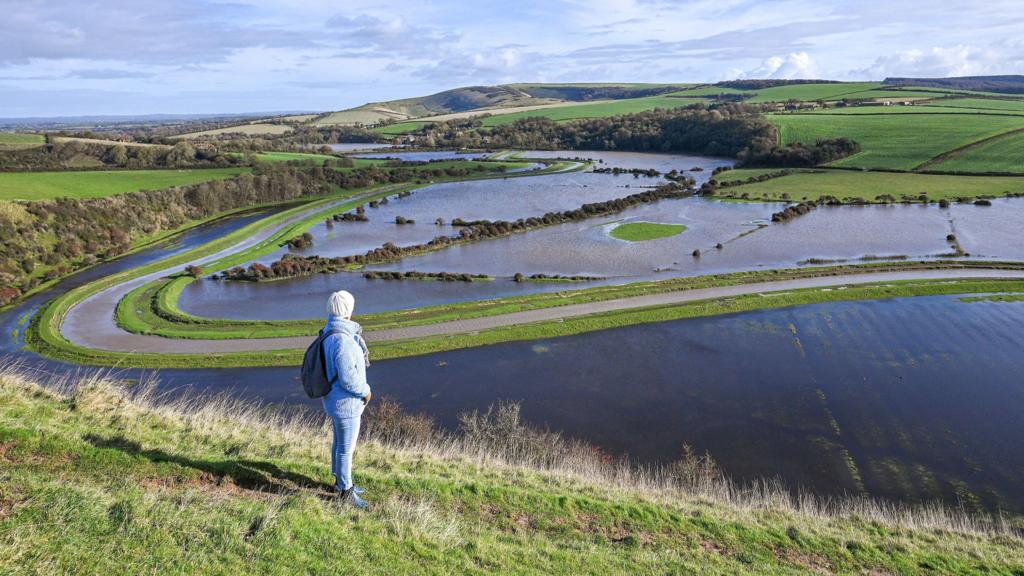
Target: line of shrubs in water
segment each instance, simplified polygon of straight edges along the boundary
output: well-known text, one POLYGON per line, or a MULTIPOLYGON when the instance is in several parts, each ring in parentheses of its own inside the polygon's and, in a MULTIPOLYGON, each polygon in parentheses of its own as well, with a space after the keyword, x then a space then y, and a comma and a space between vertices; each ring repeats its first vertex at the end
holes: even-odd
POLYGON ((452 220, 451 225, 460 228, 459 233, 453 236, 442 235, 422 244, 401 247, 389 242, 364 254, 340 257, 300 256, 289 254, 269 266, 255 263, 246 268, 237 267, 223 273, 223 278, 231 280, 267 280, 322 272, 331 273, 355 266, 392 262, 407 256, 441 249, 449 246, 505 236, 547 226, 573 222, 617 213, 640 204, 655 202, 663 199, 680 198, 693 195, 693 188, 676 183, 670 183, 618 199, 586 204, 577 209, 561 212, 550 212, 539 217, 520 218, 514 221, 492 221, 486 220, 466 221, 459 218, 452 220))
POLYGON ((492 280, 493 278, 485 274, 454 273, 448 272, 431 272, 409 271, 404 272, 396 271, 368 271, 363 274, 364 279, 373 280, 379 279, 384 280, 435 280, 445 282, 468 282, 492 280))
POLYGON ((517 272, 512 279, 518 283, 533 281, 543 282, 544 281, 567 282, 580 282, 604 280, 606 277, 581 275, 558 275, 560 274, 551 275, 540 273, 534 274, 527 276, 522 273, 517 272))
POLYGON ((816 208, 817 204, 810 202, 802 202, 797 204, 787 207, 781 211, 772 214, 771 221, 776 223, 788 221, 808 213, 816 208))

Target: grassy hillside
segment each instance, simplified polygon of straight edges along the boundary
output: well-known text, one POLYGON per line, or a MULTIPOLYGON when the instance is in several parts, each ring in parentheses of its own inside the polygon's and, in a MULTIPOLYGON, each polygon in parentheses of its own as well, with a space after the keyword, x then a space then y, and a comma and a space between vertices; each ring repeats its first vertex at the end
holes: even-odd
POLYGON ((355 475, 373 506, 369 512, 355 512, 331 499, 327 429, 320 421, 288 419, 262 408, 209 398, 155 406, 143 387, 133 396, 109 382, 91 378, 50 392, 7 369, 0 379, 0 572, 13 575, 50 573, 73 574, 438 574, 467 573, 564 574, 659 573, 744 574, 1014 574, 1024 570, 1024 541, 1003 523, 997 526, 931 508, 914 511, 857 501, 821 506, 809 497, 797 501, 770 487, 742 492, 717 479, 713 466, 698 457, 658 472, 642 473, 607 461, 600 453, 553 435, 522 428, 514 406, 467 419, 467 432, 457 436, 434 432, 428 420, 379 409, 365 418, 366 428, 356 455, 355 475))
MULTIPOLYGON (((374 103, 347 110, 327 114, 314 121, 316 125, 375 123, 385 118, 399 121, 472 112, 505 108, 509 109, 601 100, 631 99, 667 93, 683 88, 687 84, 642 84, 591 83, 587 84, 515 84, 492 86, 474 86, 453 89, 426 96, 374 103)), ((388 133, 401 133, 393 129, 388 133)))
POLYGON ((595 118, 640 112, 657 108, 676 108, 706 101, 698 98, 685 98, 673 96, 653 96, 641 98, 628 99, 587 104, 582 104, 525 112, 515 112, 492 116, 483 120, 483 125, 487 127, 512 123, 522 118, 542 116, 556 121, 583 118, 595 118))
MULTIPOLYGON (((745 195, 750 199, 773 200, 816 200, 824 196, 832 196, 840 199, 857 198, 874 201, 881 195, 889 195, 900 201, 904 196, 916 199, 924 193, 932 201, 943 199, 976 198, 982 196, 1004 196, 1008 194, 1024 194, 1024 178, 991 176, 963 176, 882 172, 867 172, 843 170, 806 170, 760 182, 730 187, 720 190, 719 195, 738 197, 745 195)), ((774 171, 761 169, 738 169, 723 173, 715 179, 725 182, 744 179, 774 171)))
POLYGON ((828 100, 836 100, 846 97, 859 97, 853 95, 859 92, 863 92, 881 87, 881 82, 862 82, 860 83, 834 83, 812 84, 798 84, 773 87, 755 91, 755 95, 747 102, 756 103, 786 101, 792 99, 805 101, 828 100))
POLYGON ((215 169, 149 170, 133 170, 69 172, 17 172, 0 173, 0 200, 38 200, 62 197, 86 198, 107 196, 146 189, 157 189, 232 177, 248 170, 248 168, 219 168, 215 169))

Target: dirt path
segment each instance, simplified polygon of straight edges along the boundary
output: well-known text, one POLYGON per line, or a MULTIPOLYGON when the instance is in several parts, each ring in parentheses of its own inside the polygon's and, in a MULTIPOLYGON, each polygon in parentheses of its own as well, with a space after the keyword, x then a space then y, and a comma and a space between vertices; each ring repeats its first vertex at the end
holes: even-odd
MULTIPOLYGON (((1024 270, 963 269, 959 270, 927 270, 896 272, 862 273, 840 276, 829 276, 680 291, 511 313, 494 316, 367 332, 367 341, 374 342, 468 333, 499 327, 563 319, 619 310, 626 310, 652 306, 678 304, 706 299, 810 288, 855 284, 868 284, 907 280, 962 279, 969 278, 1024 279, 1024 270)), ((93 325, 92 329, 64 332, 74 343, 90 348, 124 352, 188 353, 224 353, 305 348, 312 337, 288 337, 256 339, 191 340, 132 334, 119 329, 110 318, 112 308, 120 297, 97 300, 99 306, 90 310, 105 315, 110 320, 93 325)))

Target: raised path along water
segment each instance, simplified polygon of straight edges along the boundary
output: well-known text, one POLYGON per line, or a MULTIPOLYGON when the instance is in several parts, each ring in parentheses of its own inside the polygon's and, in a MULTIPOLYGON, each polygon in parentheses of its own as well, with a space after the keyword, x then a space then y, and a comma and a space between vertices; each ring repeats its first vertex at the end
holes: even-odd
MULTIPOLYGON (((468 333, 499 327, 563 319, 613 311, 684 303, 713 298, 730 297, 769 292, 844 285, 885 283, 895 281, 952 279, 1024 279, 1024 270, 974 269, 938 269, 895 272, 861 273, 839 276, 827 276, 678 291, 510 313, 492 316, 366 332, 366 339, 371 342, 376 342, 468 333)), ((112 313, 121 297, 139 285, 165 275, 168 271, 161 271, 109 288, 80 303, 70 310, 62 328, 65 336, 75 344, 89 348, 120 352, 175 353, 222 353, 305 348, 313 337, 290 337, 239 339, 174 339, 157 336, 132 334, 117 326, 112 313)))

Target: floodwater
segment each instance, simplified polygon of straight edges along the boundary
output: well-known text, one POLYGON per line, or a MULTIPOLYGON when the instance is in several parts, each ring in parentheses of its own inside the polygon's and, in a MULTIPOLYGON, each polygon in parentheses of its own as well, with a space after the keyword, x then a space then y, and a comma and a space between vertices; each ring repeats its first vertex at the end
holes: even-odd
POLYGON ((426 411, 453 427, 460 411, 485 408, 498 400, 520 401, 527 421, 590 440, 616 453, 626 452, 641 461, 669 461, 677 457, 684 443, 711 454, 732 477, 741 480, 778 476, 792 486, 805 486, 823 493, 863 493, 895 499, 964 501, 1024 511, 1024 442, 1019 417, 1024 408, 1024 335, 1024 302, 963 302, 957 297, 942 296, 814 305, 631 327, 542 341, 514 343, 373 364, 369 374, 377 395, 394 395, 410 409, 426 411))
MULTIPOLYGON (((829 494, 856 493, 913 501, 936 499, 1024 512, 1024 444, 1019 415, 1024 409, 1024 335, 1024 302, 962 302, 958 297, 923 297, 860 302, 832 303, 638 326, 541 341, 516 343, 375 363, 368 374, 377 394, 396 398, 408 409, 433 414, 444 427, 456 427, 458 414, 504 400, 519 401, 528 423, 562 431, 643 462, 666 462, 677 458, 684 443, 711 454, 728 474, 739 480, 777 476, 789 484, 829 494)), ((805 258, 858 258, 866 254, 924 256, 948 251, 944 236, 953 231, 972 255, 1024 260, 1024 243, 1019 243, 1020 200, 995 200, 992 207, 885 206, 822 208, 786 224, 760 226, 777 207, 690 198, 642 206, 607 219, 596 219, 450 249, 380 268, 487 272, 509 276, 515 272, 608 274, 610 282, 795 264, 805 258), (690 229, 679 236, 634 245, 606 235, 617 220, 684 222, 690 229), (696 246, 704 252, 698 260, 689 255, 696 246)), ((343 287, 356 293, 360 313, 581 286, 577 284, 517 284, 506 279, 477 283, 366 281, 357 274, 336 274, 263 284, 199 282, 187 289, 181 303, 187 311, 218 317, 307 318, 321 316, 326 293, 343 287)), ((316 252, 331 245, 345 251, 348 230, 363 226, 389 233, 378 238, 368 234, 358 242, 389 241, 400 227, 384 224, 386 214, 430 219, 405 228, 437 229, 430 217, 519 217, 552 204, 573 207, 651 180, 577 173, 431 187, 370 213, 371 223, 336 223, 333 240, 326 229, 316 230, 316 252)), ((0 317, 4 355, 47 372, 75 368, 19 350, 22 341, 9 335, 48 298, 84 282, 180 252, 241 227, 259 216, 252 215, 210 224, 143 252, 84 271, 0 317)), ((190 389, 317 408, 303 396, 295 368, 161 371, 161 385, 168 390, 190 389)), ((145 376, 139 369, 114 372, 129 379, 145 376)))
MULTIPOLYGON (((192 284, 182 294, 182 309, 200 316, 245 319, 291 319, 317 316, 328 293, 343 288, 358 294, 367 312, 565 289, 582 285, 515 283, 510 280, 515 273, 581 275, 605 278, 587 285, 650 280, 841 261, 854 262, 873 257, 935 258, 952 252, 945 236, 954 232, 971 257, 1024 259, 1024 243, 1019 242, 1019 222, 1024 221, 1024 199, 995 199, 992 206, 954 205, 948 209, 918 205, 821 207, 787 223, 770 224, 770 216, 785 204, 732 202, 690 197, 640 205, 615 215, 538 229, 524 234, 460 245, 368 269, 391 271, 457 272, 497 276, 496 281, 484 283, 454 283, 365 280, 360 273, 320 275, 259 284, 203 281, 192 284), (609 235, 618 224, 641 221, 685 224, 688 230, 677 236, 639 243, 616 240, 609 235)), ((301 255, 342 256, 362 254, 390 241, 400 246, 424 243, 439 235, 455 235, 459 230, 449 225, 453 218, 508 220, 577 208, 583 204, 622 197, 662 183, 663 179, 587 172, 576 172, 527 177, 438 184, 417 190, 412 195, 366 211, 370 222, 344 222, 313 227, 314 245, 302 250, 283 248, 258 259, 267 265, 290 251, 301 255), (395 225, 396 216, 415 219, 414 225, 395 225)), ((723 160, 688 156, 613 152, 524 152, 523 157, 588 157, 607 166, 685 170, 702 167, 691 174, 701 184, 723 160)))

